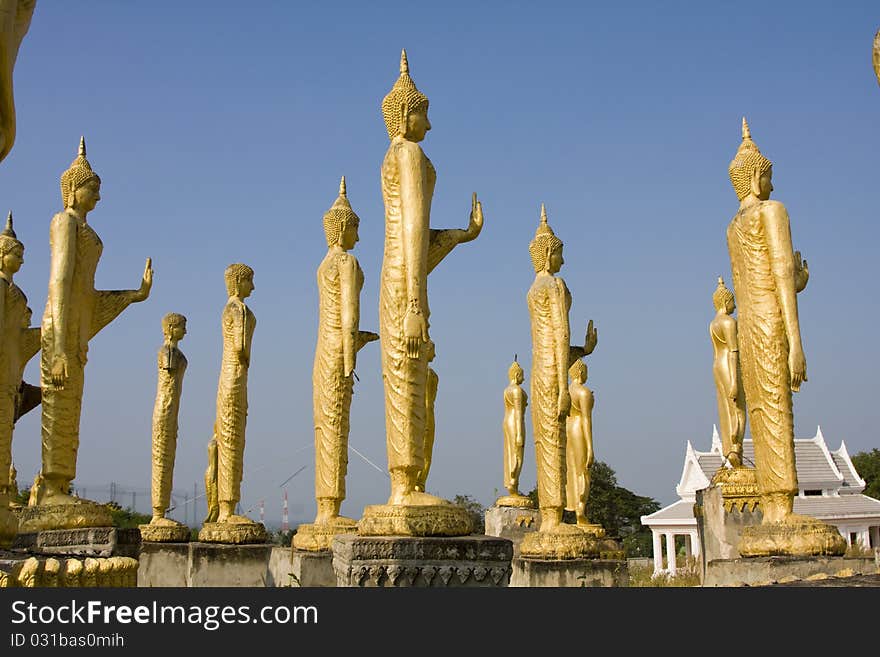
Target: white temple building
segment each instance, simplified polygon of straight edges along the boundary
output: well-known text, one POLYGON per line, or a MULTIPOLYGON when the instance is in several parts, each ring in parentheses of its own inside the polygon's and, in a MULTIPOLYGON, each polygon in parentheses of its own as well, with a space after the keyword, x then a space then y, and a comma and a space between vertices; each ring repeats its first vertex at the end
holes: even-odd
MULTIPOLYGON (((849 546, 858 544, 866 548, 880 547, 880 500, 864 495, 865 482, 856 471, 843 441, 835 452, 829 450, 819 427, 814 438, 795 439, 795 456, 799 491, 794 500, 794 512, 816 518, 837 527, 849 546)), ((681 499, 652 514, 640 517, 642 524, 650 528, 653 536, 654 573, 667 572, 674 573, 677 567, 675 541, 676 536, 683 536, 686 556, 698 557, 700 552, 696 520, 693 510, 697 491, 708 487, 714 474, 723 463, 722 448, 717 428, 713 428, 711 449, 706 452, 696 451, 688 440, 681 478, 675 490, 681 499), (663 568, 664 547, 668 567, 663 568)), ((751 439, 745 439, 743 447, 743 460, 746 465, 754 465, 754 451, 751 439)))

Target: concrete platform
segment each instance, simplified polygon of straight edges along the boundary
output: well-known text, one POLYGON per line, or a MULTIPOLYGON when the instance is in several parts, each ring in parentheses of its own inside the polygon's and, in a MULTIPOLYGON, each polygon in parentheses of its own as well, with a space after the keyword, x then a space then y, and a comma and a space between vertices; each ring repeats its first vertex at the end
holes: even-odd
POLYGON ((517 557, 512 560, 512 574, 509 587, 629 587, 629 574, 627 561, 614 559, 595 559, 591 558, 579 559, 550 560, 527 557, 517 557))
POLYGON ((337 587, 337 582, 336 574, 333 568, 333 554, 331 550, 314 551, 292 548, 290 552, 290 570, 292 574, 290 586, 309 587, 337 587))
POLYGON ((17 534, 12 551, 36 555, 82 557, 106 557, 117 556, 138 558, 141 546, 141 534, 138 528, 88 527, 84 528, 44 530, 17 534))
POLYGON ((807 557, 781 556, 740 558, 726 560, 718 559, 708 562, 703 580, 703 587, 754 586, 764 586, 772 584, 799 581, 816 581, 827 578, 875 574, 877 570, 874 557, 819 556, 807 557))
POLYGON ((257 587, 278 586, 279 573, 272 572, 271 566, 273 551, 273 544, 246 544, 240 545, 194 542, 184 543, 144 543, 141 550, 138 587, 257 587))

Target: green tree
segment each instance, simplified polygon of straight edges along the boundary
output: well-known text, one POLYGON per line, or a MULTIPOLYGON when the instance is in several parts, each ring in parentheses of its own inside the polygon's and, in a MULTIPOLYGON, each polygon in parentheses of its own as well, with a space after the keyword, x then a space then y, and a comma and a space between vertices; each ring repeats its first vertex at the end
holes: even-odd
POLYGON ((113 522, 113 526, 117 528, 135 528, 142 524, 147 524, 151 521, 152 516, 139 513, 130 508, 123 509, 117 502, 112 501, 105 504, 110 510, 113 522))
POLYGON ((868 452, 860 452, 852 456, 851 460, 861 478, 865 480, 866 486, 863 494, 880 500, 880 449, 875 448, 868 452))
MULTIPOLYGON (((591 522, 602 525, 608 537, 620 540, 628 556, 646 556, 652 553, 652 537, 649 529, 641 525, 641 516, 650 514, 660 509, 661 505, 652 498, 639 495, 619 485, 614 470, 604 462, 596 460, 590 468, 591 479, 589 495, 587 503, 587 515, 591 522)), ((527 494, 538 506, 537 487, 527 494)), ((567 519, 572 517, 566 512, 567 519)))
POLYGON ((463 506, 468 512, 472 519, 473 525, 473 533, 482 534, 485 532, 485 509, 479 502, 469 495, 456 495, 452 501, 455 505, 463 506))

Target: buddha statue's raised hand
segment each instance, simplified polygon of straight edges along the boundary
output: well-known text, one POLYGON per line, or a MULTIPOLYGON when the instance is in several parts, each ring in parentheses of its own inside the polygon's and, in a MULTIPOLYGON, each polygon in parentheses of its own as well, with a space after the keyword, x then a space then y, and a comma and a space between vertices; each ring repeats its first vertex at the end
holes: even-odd
POLYGON ((462 237, 460 242, 467 242, 476 238, 481 232, 483 224, 483 219, 482 206, 480 201, 478 201, 476 191, 472 195, 472 206, 469 218, 469 224, 462 237))
POLYGON ((132 298, 133 302, 139 302, 148 298, 152 286, 153 278, 153 271, 151 263, 151 258, 147 257, 145 268, 142 278, 141 286, 133 293, 132 298))
POLYGON ((584 355, 588 355, 592 353, 597 344, 598 338, 597 330, 594 326, 593 320, 589 320, 586 332, 584 346, 584 355))
POLYGON ((806 286, 809 279, 809 271, 807 261, 801 257, 800 251, 796 251, 794 255, 795 292, 798 293, 802 291, 806 286))

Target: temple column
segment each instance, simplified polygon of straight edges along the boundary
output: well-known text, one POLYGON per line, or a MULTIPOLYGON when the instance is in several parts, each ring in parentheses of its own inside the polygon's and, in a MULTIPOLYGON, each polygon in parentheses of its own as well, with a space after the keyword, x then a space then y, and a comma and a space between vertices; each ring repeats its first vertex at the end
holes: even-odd
POLYGON ((652 529, 653 549, 654 572, 653 573, 654 576, 658 575, 663 571, 662 560, 663 562, 662 553, 662 536, 659 531, 652 529))
POLYGON ((674 533, 669 532, 665 533, 666 545, 667 571, 672 575, 676 573, 675 537, 674 533))

